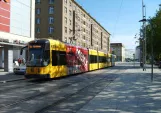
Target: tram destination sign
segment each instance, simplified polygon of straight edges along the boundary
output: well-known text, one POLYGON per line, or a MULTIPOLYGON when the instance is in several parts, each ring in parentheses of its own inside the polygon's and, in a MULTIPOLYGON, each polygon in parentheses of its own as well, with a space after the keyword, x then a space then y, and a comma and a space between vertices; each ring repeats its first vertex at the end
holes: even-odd
POLYGON ((30 45, 29 48, 36 48, 34 49, 38 48, 36 49, 41 48, 42 48, 42 45, 30 45))

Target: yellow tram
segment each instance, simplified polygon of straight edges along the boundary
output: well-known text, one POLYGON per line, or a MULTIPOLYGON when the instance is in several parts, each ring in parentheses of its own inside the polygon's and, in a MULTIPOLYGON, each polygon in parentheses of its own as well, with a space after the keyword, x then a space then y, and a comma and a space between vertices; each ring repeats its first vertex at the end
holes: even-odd
POLYGON ((57 40, 49 39, 40 39, 38 40, 34 40, 29 42, 27 46, 23 48, 22 47, 21 53, 22 55, 22 51, 26 48, 27 50, 27 55, 26 72, 25 77, 28 78, 55 78, 84 72, 91 71, 107 67, 114 66, 114 64, 115 60, 113 59, 112 61, 113 55, 98 51, 81 47, 76 46, 64 43, 57 40))

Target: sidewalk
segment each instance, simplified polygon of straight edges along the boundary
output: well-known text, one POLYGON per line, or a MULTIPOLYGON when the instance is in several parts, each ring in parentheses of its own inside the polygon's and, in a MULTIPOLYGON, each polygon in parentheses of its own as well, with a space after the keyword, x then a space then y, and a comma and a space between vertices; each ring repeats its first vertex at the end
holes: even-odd
POLYGON ((138 67, 140 66, 135 66, 135 68, 131 68, 134 66, 129 66, 129 69, 123 73, 119 73, 120 77, 115 81, 108 86, 86 105, 76 113, 161 113, 161 71, 157 68, 154 69, 154 80, 155 81, 151 82, 151 71, 150 67, 145 71, 138 67))
POLYGON ((17 75, 13 73, 6 72, 5 73, 3 69, 0 69, 0 83, 11 82, 12 81, 23 80, 24 79, 24 75, 17 75))

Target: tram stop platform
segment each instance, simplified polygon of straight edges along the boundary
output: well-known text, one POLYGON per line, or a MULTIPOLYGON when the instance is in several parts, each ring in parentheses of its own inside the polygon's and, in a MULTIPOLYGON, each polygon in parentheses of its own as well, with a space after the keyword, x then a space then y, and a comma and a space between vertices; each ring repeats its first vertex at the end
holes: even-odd
POLYGON ((156 67, 154 67, 154 74, 153 83, 151 80, 151 68, 149 64, 147 68, 145 72, 144 70, 139 67, 139 63, 133 68, 127 69, 125 72, 121 73, 117 79, 97 95, 87 104, 78 111, 77 113, 161 113, 161 70, 156 67))

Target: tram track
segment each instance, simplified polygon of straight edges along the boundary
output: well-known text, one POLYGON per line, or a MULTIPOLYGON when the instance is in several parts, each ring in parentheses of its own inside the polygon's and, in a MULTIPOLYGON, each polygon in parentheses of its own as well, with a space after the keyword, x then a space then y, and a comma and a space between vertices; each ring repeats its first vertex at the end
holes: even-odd
POLYGON ((75 93, 70 95, 65 96, 64 98, 54 103, 39 110, 34 113, 45 113, 50 111, 59 112, 63 112, 63 110, 68 109, 68 112, 74 113, 80 109, 96 96, 97 94, 101 92, 102 88, 103 90, 105 86, 106 87, 112 83, 116 78, 112 78, 114 79, 108 81, 108 82, 107 84, 107 80, 104 79, 100 81, 99 82, 98 84, 94 84, 90 85, 75 93), (72 102, 73 103, 72 107, 70 104, 68 104, 72 102), (91 91, 91 89, 96 89, 93 91, 91 91), (97 89, 94 88, 101 88, 99 89, 95 90, 97 89), (79 105, 75 105, 77 104, 79 103, 79 105))
MULTIPOLYGON (((74 113, 83 107, 85 104, 87 104, 90 100, 92 100, 101 90, 108 86, 112 81, 114 81, 118 76, 115 75, 114 78, 111 79, 109 81, 108 78, 106 76, 102 78, 101 80, 97 81, 95 83, 91 84, 81 89, 81 90, 78 91, 79 91, 72 94, 67 95, 63 98, 55 102, 52 103, 53 103, 45 107, 36 111, 35 113, 46 113, 47 110, 47 113, 49 113, 48 110, 51 110, 51 113, 52 111, 54 112, 63 112, 61 111, 62 110, 62 106, 59 106, 61 103, 65 102, 66 100, 69 100, 70 102, 73 100, 73 97, 78 98, 78 95, 80 97, 80 95, 79 95, 82 92, 82 95, 81 95, 84 98, 85 96, 88 96, 89 97, 89 94, 90 92, 88 88, 90 88, 92 86, 93 87, 93 85, 96 85, 95 89, 97 86, 100 87, 100 84, 102 84, 104 82, 107 83, 104 87, 101 88, 101 89, 99 89, 99 91, 94 91, 94 92, 92 91, 93 97, 90 98, 90 99, 88 99, 86 103, 84 103, 78 107, 75 108, 73 108, 74 106, 71 106, 71 108, 73 110, 69 111, 69 106, 67 106, 67 108, 66 109, 68 109, 68 112, 71 112, 74 113), (59 111, 56 111, 57 110, 53 111, 53 109, 55 109, 56 107, 58 107, 58 106, 60 107, 59 111), (83 90, 87 90, 87 92, 83 90), (87 92, 89 92, 87 95, 87 92), (106 82, 108 81, 109 83, 106 82), (85 94, 84 92, 86 92, 85 94), (98 84, 95 84, 98 83, 98 84), (96 92, 94 93, 94 92, 96 92), (52 108, 54 108, 52 109, 52 108), (107 79, 107 80, 106 79, 107 79), (70 99, 70 100, 69 99, 70 99)), ((64 104, 64 105, 68 105, 68 103, 64 104)), ((82 100, 79 98, 80 101, 82 102, 82 100)), ((120 71, 114 72, 116 73, 120 71)), ((78 102, 78 100, 75 101, 78 102)), ((124 70, 125 71, 125 70, 124 70)))
MULTIPOLYGON (((21 103, 27 101, 31 100, 35 98, 42 97, 50 94, 54 92, 54 91, 60 89, 58 90, 62 90, 62 88, 65 88, 70 86, 74 84, 74 83, 70 83, 72 84, 65 84, 57 88, 51 89, 50 91, 44 92, 38 93, 40 94, 35 95, 22 99, 19 100, 14 102, 14 103, 9 104, 5 105, 2 107, 0 107, 0 109, 1 109, 13 106, 21 103)), ((97 78, 93 77, 97 80, 93 81, 93 79, 90 79, 92 83, 89 85, 88 85, 85 87, 72 94, 70 94, 66 96, 65 97, 65 98, 69 98, 69 97, 79 93, 81 91, 99 82, 102 80, 103 80, 107 77, 108 79, 108 75, 104 75, 103 79, 101 76, 101 78, 97 78)), ((62 102, 64 99, 60 99, 60 100, 57 101, 59 102, 56 102, 57 104, 62 102)), ((41 111, 42 109, 38 111, 37 112, 37 113, 41 111)), ((54 103, 50 104, 53 106, 54 103)), ((44 109, 43 107, 43 110, 47 108, 45 107, 44 109)), ((118 71, 114 73, 120 72, 118 71)), ((80 82, 84 82, 84 81, 80 81, 80 82)), ((88 81, 86 81, 86 82, 90 82, 88 81)), ((78 83, 79 82, 76 83, 77 85, 78 83)), ((47 106, 48 109, 49 106, 47 106)), ((96 74, 95 76, 97 76, 96 74)))
MULTIPOLYGON (((105 81, 106 77, 104 77, 101 79, 96 81, 91 84, 90 84, 83 88, 74 93, 67 95, 63 96, 65 97, 61 99, 55 102, 54 102, 51 104, 35 112, 36 113, 42 113, 47 110, 54 106, 56 106, 65 101, 68 99, 72 98, 72 97, 77 95, 81 92, 82 92, 92 86, 93 88, 93 84, 94 85, 98 83, 102 83, 100 82, 105 81)), ((112 78, 114 79, 107 82, 109 82, 108 85, 112 82, 110 81, 113 81, 117 78, 112 78)))
MULTIPOLYGON (((75 84, 73 83, 85 82, 83 81, 78 81, 80 82, 76 81, 75 82, 73 81, 71 82, 70 80, 70 82, 59 86, 60 87, 52 88, 53 89, 47 88, 45 89, 51 89, 49 91, 43 92, 39 92, 41 93, 31 96, 30 96, 26 98, 15 101, 14 103, 8 104, 1 106, 0 105, 0 109, 6 107, 12 106, 22 102, 30 100, 37 97, 45 96, 49 94, 53 93, 53 91, 59 90, 63 88, 70 87, 68 86, 75 84)), ((96 74, 95 76, 97 76, 96 74)))
MULTIPOLYGON (((29 86, 29 87, 34 85, 35 86, 39 86, 39 85, 47 82, 48 83, 53 81, 55 80, 46 81, 32 80, 22 80, 24 81, 20 80, 22 81, 17 81, 6 83, 2 85, 1 86, 0 90, 0 94, 2 94, 13 90, 25 88, 29 86), (15 88, 15 83, 17 85, 15 88)), ((84 75, 82 76, 84 76, 88 79, 90 79, 90 75, 87 75, 91 73, 90 71, 88 74, 88 72, 84 75)), ((64 79, 69 78, 74 76, 67 76, 69 77, 61 78, 59 79, 64 79)), ((78 75, 74 75, 75 78, 78 78, 80 76, 78 75)), ((98 75, 93 76, 92 74, 92 77, 94 77, 98 75)), ((109 71, 111 71, 110 69, 109 71)))
POLYGON ((35 85, 33 86, 37 85, 37 86, 44 83, 46 81, 42 82, 31 82, 31 80, 27 80, 23 82, 22 83, 17 81, 17 84, 14 82, 13 82, 9 84, 2 85, 0 89, 0 94, 2 94, 13 90, 29 87, 27 86, 31 86, 35 85), (16 84, 16 88, 15 85, 15 83, 16 84), (13 83, 14 83, 14 84, 13 85, 13 83))

